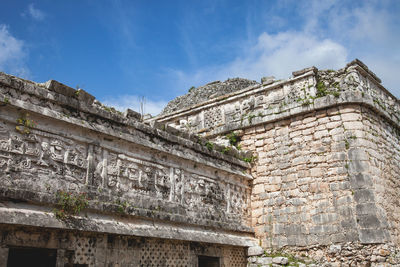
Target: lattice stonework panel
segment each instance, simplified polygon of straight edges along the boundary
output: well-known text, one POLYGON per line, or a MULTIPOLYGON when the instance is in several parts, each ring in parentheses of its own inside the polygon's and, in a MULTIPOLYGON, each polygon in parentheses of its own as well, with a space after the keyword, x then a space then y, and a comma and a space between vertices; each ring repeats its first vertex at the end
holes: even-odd
POLYGON ((94 266, 96 244, 95 243, 95 239, 88 237, 77 237, 75 243, 75 256, 74 263, 77 264, 88 264, 88 266, 94 266))
POLYGON ((191 267, 190 251, 190 247, 188 243, 174 242, 170 241, 152 240, 147 240, 146 243, 141 246, 140 253, 140 260, 139 262, 141 267, 162 267, 166 266, 171 267, 191 267))
POLYGON ((205 128, 209 128, 217 125, 221 123, 222 123, 222 114, 221 109, 217 108, 215 109, 208 110, 204 112, 204 126, 205 128))
POLYGON ((228 253, 224 253, 224 256, 228 258, 226 260, 225 258, 226 267, 245 267, 247 264, 247 260, 246 255, 245 248, 241 247, 231 247, 229 248, 228 249, 228 253))

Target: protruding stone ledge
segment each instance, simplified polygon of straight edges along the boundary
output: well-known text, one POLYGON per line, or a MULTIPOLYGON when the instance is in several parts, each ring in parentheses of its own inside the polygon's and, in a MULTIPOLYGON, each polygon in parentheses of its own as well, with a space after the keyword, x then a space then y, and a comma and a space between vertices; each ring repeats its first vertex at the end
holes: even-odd
POLYGON ((381 79, 364 64, 361 60, 357 59, 355 59, 346 65, 346 68, 357 65, 358 66, 359 66, 373 78, 376 82, 381 83, 381 79))
POLYGON ((307 105, 296 103, 288 104, 285 109, 272 110, 261 114, 252 119, 252 121, 244 120, 241 122, 236 122, 224 125, 223 127, 219 127, 207 133, 206 138, 212 138, 219 135, 225 134, 229 132, 245 128, 258 126, 259 125, 273 122, 315 111, 341 105, 355 104, 359 104, 368 106, 375 110, 380 114, 400 127, 400 117, 391 114, 381 106, 379 102, 373 100, 371 96, 362 94, 362 92, 356 91, 347 91, 341 93, 339 97, 329 95, 315 99, 314 102, 307 105))
POLYGON ((315 74, 319 71, 318 70, 316 67, 312 66, 312 67, 305 68, 301 70, 292 72, 293 77, 297 77, 303 75, 307 73, 311 73, 315 74))
POLYGON ((90 232, 116 234, 123 235, 162 238, 178 240, 201 242, 238 246, 254 246, 255 240, 250 234, 241 236, 236 234, 231 234, 225 231, 209 230, 198 227, 172 224, 158 221, 150 221, 139 219, 131 220, 127 220, 121 223, 113 217, 109 216, 101 216, 88 213, 88 218, 82 217, 78 217, 74 218, 74 223, 64 223, 57 219, 52 213, 41 210, 35 210, 30 207, 29 209, 20 209, 0 207, 0 223, 5 224, 36 227, 44 227, 52 229, 56 229, 77 230, 90 232))
MULTIPOLYGON (((126 127, 132 127, 146 134, 153 135, 170 142, 176 143, 203 154, 238 165, 245 168, 250 168, 249 164, 241 160, 246 155, 245 153, 239 154, 231 153, 223 154, 216 150, 207 149, 203 144, 199 146, 198 138, 193 135, 189 135, 184 132, 173 129, 156 129, 145 124, 139 121, 140 114, 131 110, 127 110, 124 114, 116 112, 108 111, 102 107, 101 103, 97 101, 94 97, 82 89, 76 90, 52 79, 44 84, 38 84, 9 75, 0 72, 0 84, 17 90, 24 94, 33 95, 46 101, 50 101, 61 106, 68 106, 74 109, 114 122, 118 125, 123 125, 126 127)), ((7 99, 8 104, 47 116, 59 119, 83 127, 98 131, 104 127, 90 127, 96 123, 85 124, 79 123, 80 118, 66 117, 54 110, 47 110, 39 105, 35 106, 27 102, 9 97, 0 93, 0 101, 7 99)), ((152 145, 151 148, 161 150, 164 148, 152 145)), ((120 138, 122 134, 115 134, 115 136, 120 138)), ((115 132, 111 127, 109 132, 115 132)))
MULTIPOLYGON (((155 220, 190 226, 203 227, 209 229, 223 229, 227 231, 231 231, 252 234, 254 230, 250 227, 232 220, 227 217, 222 221, 207 219, 201 216, 191 217, 183 207, 177 203, 169 202, 140 195, 137 195, 128 199, 122 198, 118 198, 108 191, 103 189, 101 193, 95 188, 86 185, 86 188, 81 189, 81 193, 84 193, 91 198, 84 213, 90 213, 94 216, 109 217, 128 218, 132 220, 139 218, 146 218, 146 220, 155 220), (121 205, 117 200, 130 204, 135 203, 141 203, 141 206, 130 206, 122 211, 121 205)), ((5 188, 0 186, 0 199, 6 203, 5 201, 11 201, 13 207, 24 208, 26 204, 19 205, 18 203, 30 203, 32 209, 36 209, 45 210, 54 215, 53 205, 58 201, 56 193, 31 191, 21 188, 5 188)), ((63 224, 62 220, 58 221, 63 224)))
POLYGON ((248 251, 247 255, 250 256, 258 256, 264 254, 264 249, 262 247, 258 246, 253 246, 248 248, 248 251))
POLYGON ((76 90, 70 87, 55 80, 50 80, 46 82, 45 81, 44 85, 48 90, 53 91, 60 94, 70 97, 74 97, 76 92, 76 90))
POLYGON ((141 118, 141 114, 128 108, 124 113, 124 116, 129 119, 131 119, 131 118, 136 120, 140 120, 141 118))
POLYGON ((267 77, 262 77, 261 80, 262 85, 268 85, 274 83, 275 79, 275 77, 273 76, 269 76, 267 77))
POLYGON ((171 113, 163 115, 155 116, 148 120, 148 122, 156 121, 161 122, 165 122, 184 116, 192 114, 201 112, 201 111, 231 102, 234 102, 242 98, 248 97, 252 95, 260 93, 269 91, 273 91, 274 89, 281 88, 288 84, 301 80, 310 76, 314 76, 316 74, 312 71, 309 71, 297 76, 286 80, 276 80, 272 83, 254 85, 238 91, 209 100, 171 113))

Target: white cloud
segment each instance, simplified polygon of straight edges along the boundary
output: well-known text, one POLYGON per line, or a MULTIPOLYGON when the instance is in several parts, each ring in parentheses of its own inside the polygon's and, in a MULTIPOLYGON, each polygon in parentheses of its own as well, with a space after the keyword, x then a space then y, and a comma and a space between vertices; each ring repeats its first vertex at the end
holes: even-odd
MULTIPOLYGON (((356 58, 365 62, 371 70, 383 80, 383 84, 394 94, 400 97, 400 77, 396 74, 400 72, 400 27, 399 29, 400 19, 396 11, 400 8, 400 3, 395 1, 378 1, 370 0, 355 2, 351 4, 338 0, 332 0, 324 1, 317 0, 303 2, 287 1, 278 8, 285 8, 289 5, 294 6, 302 18, 302 24, 290 25, 290 18, 280 17, 274 17, 273 20, 280 20, 290 29, 272 34, 274 24, 262 33, 258 33, 255 40, 250 39, 242 40, 242 50, 230 61, 221 65, 213 64, 190 72, 185 70, 173 70, 169 72, 175 79, 179 88, 188 88, 193 85, 201 85, 214 80, 223 80, 229 77, 240 77, 258 80, 263 76, 273 75, 279 78, 289 78, 292 71, 311 66, 322 68, 335 69, 344 67, 346 63, 356 58)), ((249 24, 249 29, 257 29, 256 25, 249 24)), ((182 91, 178 93, 186 93, 182 91)))
POLYGON ((313 36, 300 32, 283 32, 273 35, 264 32, 259 36, 256 44, 252 47, 248 48, 245 54, 226 66, 224 71, 227 75, 242 76, 254 79, 258 79, 263 76, 269 75, 273 75, 279 78, 284 78, 289 77, 292 71, 311 66, 315 66, 321 68, 335 68, 342 67, 345 63, 347 59, 347 51, 343 46, 329 39, 319 39, 313 36))
POLYGON ((268 76, 272 75, 278 78, 286 78, 290 77, 292 71, 301 69, 306 67, 315 66, 319 68, 333 69, 343 67, 348 60, 346 48, 340 44, 329 39, 321 39, 303 32, 283 32, 276 34, 269 34, 265 32, 259 36, 257 41, 251 46, 243 49, 242 54, 227 64, 200 69, 192 73, 186 73, 180 70, 174 70, 170 72, 177 78, 180 88, 189 88, 192 84, 199 85, 204 84, 213 80, 224 80, 231 77, 242 77, 257 80, 264 76, 268 76))
POLYGON ((41 21, 45 19, 46 15, 43 11, 35 7, 33 3, 31 3, 30 5, 29 3, 27 10, 23 13, 22 14, 23 17, 28 16, 29 16, 35 20, 41 21))
POLYGON ((10 34, 7 26, 3 24, 0 24, 0 70, 6 72, 27 78, 29 75, 29 71, 25 65, 24 61, 26 57, 25 46, 24 42, 21 40, 19 40, 10 34))
MULTIPOLYGON (((134 95, 122 95, 120 96, 103 98, 102 103, 108 106, 111 106, 122 112, 128 108, 138 112, 140 111, 141 97, 134 95)), ((156 101, 145 99, 144 104, 144 115, 149 113, 154 116, 160 113, 162 109, 167 105, 167 101, 156 101)))
POLYGON ((358 58, 366 63, 370 69, 378 75, 382 80, 384 85, 394 94, 400 97, 400 80, 398 74, 400 71, 400 46, 397 45, 400 41, 400 34, 398 10, 400 6, 399 1, 382 1, 368 0, 355 2, 350 6, 339 0, 321 1, 317 0, 305 2, 306 4, 301 5, 299 14, 303 14, 305 21, 305 30, 312 34, 320 36, 328 36, 333 40, 339 42, 345 46, 350 60, 358 58))

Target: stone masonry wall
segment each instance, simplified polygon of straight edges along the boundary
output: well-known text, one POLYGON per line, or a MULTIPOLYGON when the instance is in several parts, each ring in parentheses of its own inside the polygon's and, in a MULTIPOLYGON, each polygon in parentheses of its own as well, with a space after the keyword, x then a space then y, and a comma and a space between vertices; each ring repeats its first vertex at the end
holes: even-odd
POLYGON ((251 177, 246 171, 248 164, 235 158, 208 149, 194 140, 179 137, 162 130, 152 128, 138 121, 132 111, 122 114, 102 105, 84 91, 78 91, 54 81, 43 84, 38 84, 1 73, 0 81, 0 223, 118 234, 246 246, 253 242, 249 216, 250 189, 249 184, 251 177), (65 194, 70 194, 72 200, 83 195, 87 204, 84 213, 69 215, 65 204, 59 204, 65 194))
POLYGON ((375 109, 392 120, 394 124, 400 124, 400 102, 380 84, 380 79, 359 60, 354 60, 344 68, 336 71, 332 70, 319 70, 314 67, 293 72, 293 77, 286 80, 269 80, 265 83, 248 87, 242 90, 210 99, 200 104, 171 113, 157 116, 147 121, 157 126, 168 125, 184 131, 196 133, 218 141, 223 141, 223 136, 232 131, 267 123, 285 118, 294 116, 323 108, 327 108, 344 103, 356 103, 368 105, 375 109))
MULTIPOLYGON (((257 152, 258 159, 253 166, 252 218, 257 236, 261 238, 263 246, 273 251, 284 247, 285 252, 296 256, 300 265, 307 263, 313 266, 398 266, 400 262, 399 239, 399 170, 400 140, 399 130, 386 119, 366 107, 358 105, 345 105, 265 125, 245 129, 241 144, 243 148, 257 152)), ((264 262, 272 262, 274 258, 250 258, 250 266, 264 266, 264 262)))
POLYGON ((399 181, 400 154, 399 147, 400 101, 380 85, 380 80, 361 61, 355 60, 342 69, 321 71, 311 68, 293 73, 293 78, 283 81, 272 81, 207 101, 190 109, 186 109, 167 115, 158 116, 148 121, 158 127, 165 124, 202 135, 217 143, 228 144, 233 133, 239 141, 232 149, 240 148, 254 153, 252 173, 252 224, 263 247, 274 250, 281 249, 299 256, 305 254, 317 263, 329 266, 354 266, 360 264, 383 266, 399 263, 399 181), (363 253, 363 258, 355 257, 359 253, 363 253))
POLYGON ((267 125, 245 129, 242 144, 242 148, 257 151, 258 158, 252 172, 254 176, 252 196, 252 218, 257 236, 262 237, 264 246, 306 246, 359 241, 363 243, 383 243, 391 240, 387 231, 388 225, 385 210, 378 210, 374 202, 374 185, 368 172, 369 160, 364 147, 357 145, 365 135, 360 113, 361 106, 344 106, 316 112, 267 125))
POLYGON ((373 209, 384 211, 386 214, 388 228, 392 239, 395 244, 400 245, 400 191, 399 193, 400 183, 400 129, 394 127, 389 121, 378 114, 364 107, 361 112, 363 125, 364 135, 361 139, 357 140, 364 148, 369 160, 368 170, 370 177, 368 182, 373 184, 374 192, 375 192, 373 201, 375 201, 377 208, 370 204, 360 208, 360 212, 373 209))

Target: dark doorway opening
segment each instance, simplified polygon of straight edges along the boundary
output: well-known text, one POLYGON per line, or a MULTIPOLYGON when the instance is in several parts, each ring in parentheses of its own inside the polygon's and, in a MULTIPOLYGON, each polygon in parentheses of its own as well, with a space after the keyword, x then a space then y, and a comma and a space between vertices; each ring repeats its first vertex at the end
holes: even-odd
POLYGON ((9 252, 7 264, 7 267, 19 267, 23 266, 42 267, 56 267, 57 249, 29 248, 9 248, 9 252))
POLYGON ((198 266, 201 267, 218 267, 220 266, 219 259, 218 257, 200 256, 198 256, 198 266))

